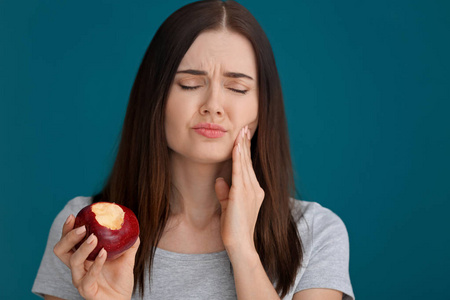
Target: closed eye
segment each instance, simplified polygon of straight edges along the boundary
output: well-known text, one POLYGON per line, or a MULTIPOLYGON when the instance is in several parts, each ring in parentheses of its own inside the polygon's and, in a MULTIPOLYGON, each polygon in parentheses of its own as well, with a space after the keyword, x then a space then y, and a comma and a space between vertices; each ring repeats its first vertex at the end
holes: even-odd
MULTIPOLYGON (((194 90, 202 86, 190 86, 180 85, 181 88, 185 90, 194 90)), ((245 94, 249 91, 245 90, 240 90, 232 88, 229 88, 229 90, 230 90, 237 93, 245 94)))
POLYGON ((246 90, 241 90, 230 88, 229 87, 230 90, 238 93, 245 94, 249 91, 246 90))
POLYGON ((201 86, 188 86, 180 85, 181 88, 187 90, 194 90, 200 87, 201 86))

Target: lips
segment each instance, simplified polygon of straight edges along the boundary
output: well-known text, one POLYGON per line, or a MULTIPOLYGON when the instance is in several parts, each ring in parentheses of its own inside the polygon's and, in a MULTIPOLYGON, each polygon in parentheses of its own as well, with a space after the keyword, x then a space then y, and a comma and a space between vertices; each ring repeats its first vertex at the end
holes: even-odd
POLYGON ((200 123, 196 125, 193 128, 197 133, 208 138, 219 138, 225 135, 226 131, 223 127, 217 124, 209 123, 200 123))
POLYGON ((227 131, 221 126, 217 124, 211 123, 200 123, 196 125, 192 128, 197 129, 203 128, 206 129, 219 130, 225 132, 227 131))

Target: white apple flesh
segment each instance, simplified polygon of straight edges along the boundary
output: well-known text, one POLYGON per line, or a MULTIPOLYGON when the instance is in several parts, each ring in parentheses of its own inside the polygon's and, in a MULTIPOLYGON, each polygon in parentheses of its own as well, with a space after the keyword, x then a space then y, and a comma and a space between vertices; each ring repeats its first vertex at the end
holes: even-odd
POLYGON ((86 236, 75 247, 77 250, 85 240, 93 233, 97 237, 98 241, 96 248, 90 254, 87 259, 91 261, 95 260, 102 247, 107 251, 107 260, 112 260, 118 257, 135 243, 139 235, 139 223, 133 211, 126 207, 115 203, 105 202, 97 202, 85 207, 77 214, 74 227, 75 228, 86 225, 86 236))

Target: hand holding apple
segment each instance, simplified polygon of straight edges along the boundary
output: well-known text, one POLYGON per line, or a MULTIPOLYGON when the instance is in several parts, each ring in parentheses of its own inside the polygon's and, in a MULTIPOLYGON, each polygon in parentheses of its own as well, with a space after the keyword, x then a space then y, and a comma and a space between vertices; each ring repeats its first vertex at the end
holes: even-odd
POLYGON ((98 203, 83 208, 78 215, 80 216, 79 221, 86 222, 80 227, 75 227, 75 217, 70 214, 63 226, 61 238, 54 247, 54 253, 71 271, 73 285, 77 288, 81 296, 85 299, 131 299, 134 285, 134 272, 135 257, 140 243, 138 222, 131 217, 132 212, 126 208, 112 203, 98 206, 98 203), (94 261, 87 259, 96 248, 101 249, 94 261), (110 249, 112 256, 104 249, 110 249), (107 261, 107 256, 115 259, 107 261), (96 233, 86 234, 88 230, 96 233), (110 243, 117 243, 117 248, 110 243), (111 218, 110 214, 119 216, 111 218), (101 242, 102 246, 98 247, 101 242))

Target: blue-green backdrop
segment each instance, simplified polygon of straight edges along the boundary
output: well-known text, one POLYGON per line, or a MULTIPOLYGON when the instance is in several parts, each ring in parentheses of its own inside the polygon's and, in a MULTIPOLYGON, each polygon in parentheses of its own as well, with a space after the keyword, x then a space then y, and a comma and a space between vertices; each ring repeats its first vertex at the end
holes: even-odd
MULTIPOLYGON (((445 0, 313 1, 249 1, 241 1, 258 19, 272 43, 283 86, 297 186, 304 200, 316 201, 336 212, 347 225, 351 247, 350 274, 357 299, 449 299, 450 236, 448 232, 450 148, 449 102, 450 98, 450 2, 445 0)), ((2 1, 0 5, 0 196, 1 266, 2 299, 37 299, 30 291, 42 256, 51 222, 68 200, 80 195, 89 196, 98 190, 110 170, 132 83, 145 50, 158 27, 171 13, 190 1, 86 1, 2 1)))

